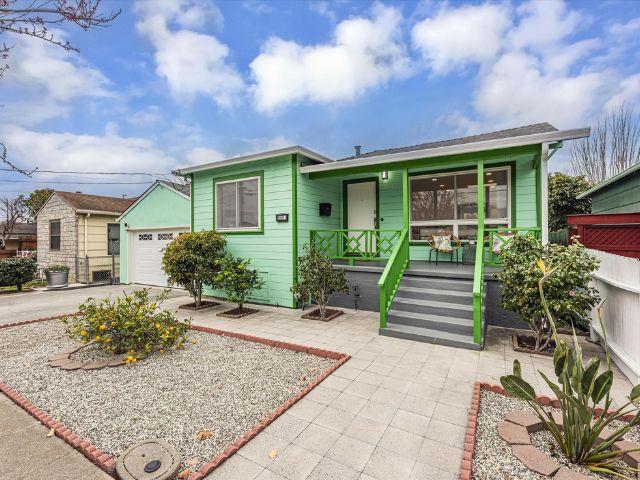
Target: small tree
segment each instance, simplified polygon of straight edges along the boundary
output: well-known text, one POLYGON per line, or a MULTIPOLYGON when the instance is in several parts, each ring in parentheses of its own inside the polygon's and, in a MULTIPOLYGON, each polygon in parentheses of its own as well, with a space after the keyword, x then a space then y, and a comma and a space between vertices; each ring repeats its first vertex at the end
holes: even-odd
POLYGON ((249 268, 250 260, 233 257, 232 255, 227 255, 224 259, 222 269, 219 274, 217 282, 220 287, 225 290, 227 300, 238 305, 238 309, 242 314, 243 306, 247 299, 254 291, 263 287, 264 283, 257 270, 249 268))
POLYGON ((548 279, 545 288, 546 300, 554 320, 561 324, 572 324, 576 318, 586 317, 594 306, 600 301, 597 290, 589 285, 591 273, 597 269, 598 260, 587 253, 584 247, 575 240, 569 247, 553 244, 542 245, 540 241, 529 235, 516 235, 512 241, 509 249, 504 250, 502 254, 503 269, 500 275, 503 308, 518 312, 524 321, 528 322, 535 338, 535 350, 539 351, 547 348, 551 340, 551 327, 546 318, 537 284, 544 274, 539 265, 544 264, 548 268, 555 268, 555 276, 548 279))
POLYGON ((317 249, 314 244, 305 246, 305 254, 298 258, 298 283, 292 287, 291 291, 299 298, 304 299, 310 299, 318 305, 321 318, 326 318, 326 310, 330 297, 337 292, 348 292, 348 285, 344 270, 340 269, 334 269, 331 260, 317 249))
POLYGON ((567 215, 578 214, 588 214, 591 210, 591 203, 590 199, 576 199, 577 195, 584 192, 590 188, 591 184, 583 177, 578 176, 574 177, 558 172, 549 175, 549 228, 551 231, 560 230, 567 227, 567 215))
POLYGON ((194 299, 196 309, 201 307, 203 285, 209 285, 213 287, 217 286, 218 275, 221 269, 226 241, 225 237, 212 231, 201 231, 181 234, 166 247, 163 254, 162 263, 170 283, 183 286, 194 299))
POLYGON ((31 192, 23 201, 28 213, 28 217, 30 221, 34 221, 35 217, 38 212, 46 202, 54 191, 53 189, 47 188, 42 189, 37 189, 31 192))

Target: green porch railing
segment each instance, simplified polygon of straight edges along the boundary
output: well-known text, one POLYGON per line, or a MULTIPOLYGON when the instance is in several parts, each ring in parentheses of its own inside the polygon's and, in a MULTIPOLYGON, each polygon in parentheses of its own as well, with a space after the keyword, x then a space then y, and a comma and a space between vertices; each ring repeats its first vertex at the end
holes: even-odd
POLYGON ((486 265, 494 267, 501 265, 500 253, 507 248, 513 239, 514 235, 523 234, 533 235, 536 239, 541 239, 541 228, 537 227, 519 227, 515 228, 505 227, 494 227, 490 228, 484 228, 484 233, 478 235, 478 238, 485 238, 485 234, 488 235, 488 242, 485 261, 486 265))
POLYGON ((322 229, 310 231, 310 239, 317 249, 332 259, 348 260, 352 264, 354 260, 363 260, 368 261, 385 260, 391 255, 399 240, 402 230, 380 229, 322 229))
POLYGON ((387 315, 399 285, 404 272, 409 263, 409 242, 408 229, 402 230, 398 241, 378 282, 379 294, 380 328, 385 328, 387 324, 387 315))

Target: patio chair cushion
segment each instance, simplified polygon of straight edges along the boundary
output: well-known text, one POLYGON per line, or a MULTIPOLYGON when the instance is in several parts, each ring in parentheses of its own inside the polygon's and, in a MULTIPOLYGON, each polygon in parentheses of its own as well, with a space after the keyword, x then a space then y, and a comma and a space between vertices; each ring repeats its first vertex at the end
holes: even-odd
POLYGON ((450 252, 453 250, 452 246, 451 235, 433 235, 433 242, 436 249, 441 252, 450 252))

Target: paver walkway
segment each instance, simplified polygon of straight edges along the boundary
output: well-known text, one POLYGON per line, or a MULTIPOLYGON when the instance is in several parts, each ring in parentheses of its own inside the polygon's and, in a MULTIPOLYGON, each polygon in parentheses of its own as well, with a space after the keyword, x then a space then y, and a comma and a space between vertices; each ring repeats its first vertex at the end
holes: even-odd
MULTIPOLYGON (((498 329, 489 329, 485 351, 478 352, 378 336, 378 314, 372 312, 352 311, 330 322, 318 322, 300 319, 300 312, 287 309, 261 306, 261 313, 240 319, 216 318, 215 313, 227 307, 222 306, 198 312, 179 311, 179 316, 190 316, 197 324, 318 347, 351 354, 350 360, 210 475, 208 480, 274 480, 318 480, 323 479, 352 480, 452 479, 458 477, 472 387, 476 380, 498 383, 499 377, 509 371, 514 358, 521 360, 523 373, 540 394, 551 394, 536 370, 552 373, 551 359, 512 352, 509 333, 498 329), (269 454, 273 451, 277 453, 272 459, 269 454)), ((28 432, 12 447, 0 446, 0 458, 10 460, 1 464, 17 475, 36 454, 23 456, 23 451, 37 451, 46 433, 29 436, 28 432)), ((83 473, 93 466, 56 438, 49 438, 52 452, 50 466, 65 466, 71 478, 95 478, 83 473)), ((622 399, 632 386, 617 370, 613 393, 615 398, 622 399)), ((45 464, 31 468, 31 479, 67 478, 45 475, 45 464)), ((16 418, 34 422, 28 415, 0 398, 2 408, 12 407, 16 418)), ((175 307, 188 301, 183 295, 167 300, 166 307, 175 307)), ((599 353, 599 347, 585 343, 585 354, 599 353)), ((33 318, 45 315, 34 313, 33 318)))

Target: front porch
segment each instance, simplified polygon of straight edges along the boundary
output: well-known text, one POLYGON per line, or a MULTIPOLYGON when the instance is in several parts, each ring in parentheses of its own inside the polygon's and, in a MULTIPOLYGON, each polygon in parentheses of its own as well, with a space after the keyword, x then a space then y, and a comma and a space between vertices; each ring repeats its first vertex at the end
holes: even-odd
POLYGON ((507 248, 514 235, 530 234, 544 240, 547 236, 545 218, 546 171, 541 166, 542 152, 538 146, 450 158, 444 157, 403 164, 379 164, 367 167, 309 174, 309 182, 327 198, 333 194, 333 201, 324 203, 320 221, 313 224, 301 237, 314 244, 339 266, 350 272, 379 273, 377 286, 380 334, 476 349, 482 348, 485 329, 486 283, 499 270, 501 250, 507 248), (433 246, 444 239, 444 243, 437 252, 433 246))

